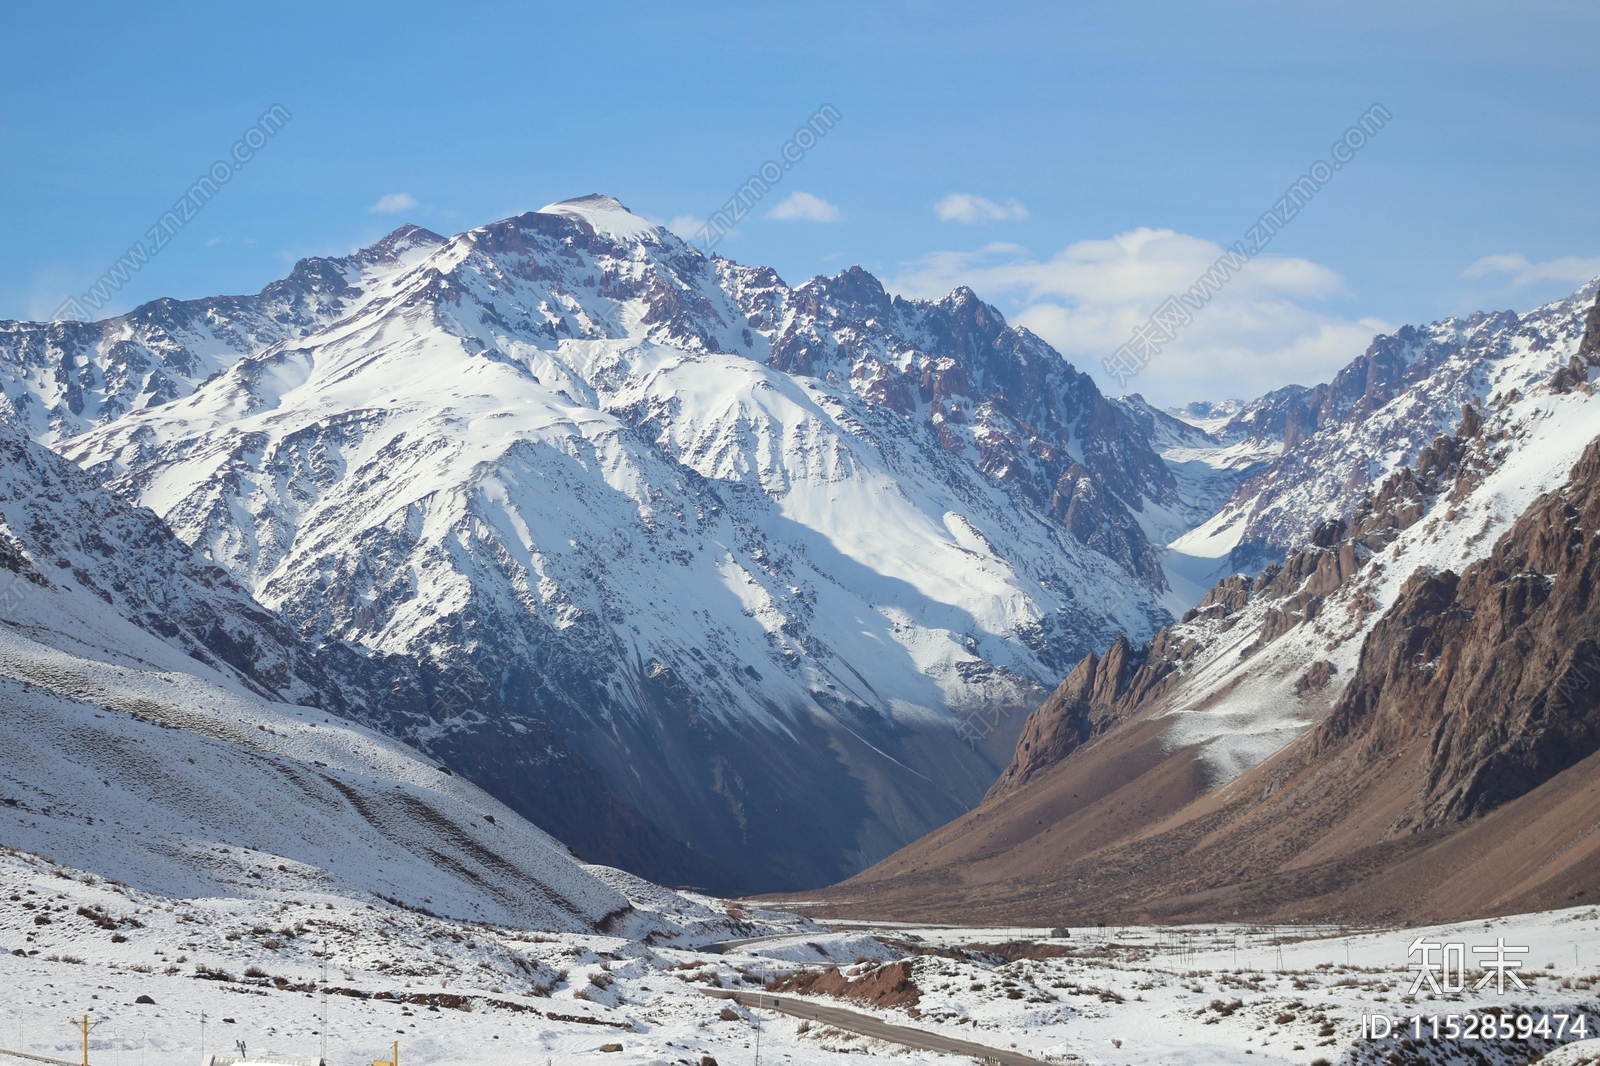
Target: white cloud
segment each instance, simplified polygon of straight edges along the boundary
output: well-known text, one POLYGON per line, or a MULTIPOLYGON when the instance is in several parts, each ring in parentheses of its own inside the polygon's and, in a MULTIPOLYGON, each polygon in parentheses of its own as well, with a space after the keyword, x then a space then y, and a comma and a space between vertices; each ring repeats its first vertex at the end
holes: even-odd
POLYGON ((669 231, 686 240, 695 240, 699 238, 706 222, 702 219, 692 215, 681 215, 673 218, 665 225, 669 231))
POLYGON ((1462 276, 1469 279, 1478 279, 1494 276, 1502 278, 1507 287, 1514 288, 1550 282, 1582 284, 1600 275, 1600 258, 1585 258, 1567 256, 1539 263, 1530 263, 1526 257, 1517 253, 1484 256, 1467 267, 1462 276))
POLYGON ((768 212, 768 217, 777 220, 801 220, 819 222, 835 222, 842 219, 843 215, 839 208, 823 199, 805 192, 797 191, 792 193, 768 212))
POLYGON ((978 195, 966 193, 954 193, 943 198, 934 205, 937 214, 941 221, 953 221, 969 225, 987 221, 1019 221, 1028 219, 1029 213, 1025 206, 1015 199, 1007 199, 1003 205, 978 195))
POLYGON ((420 206, 418 201, 409 194, 403 192, 384 195, 368 209, 373 213, 401 213, 412 210, 420 206))
POLYGON ((988 299, 1011 308, 1014 320, 1040 335, 1110 392, 1137 391, 1162 404, 1231 397, 1250 398, 1289 383, 1308 385, 1323 381, 1366 348, 1373 335, 1394 328, 1380 319, 1349 320, 1317 310, 1312 303, 1346 291, 1337 273, 1306 259, 1262 256, 1234 274, 1148 366, 1123 388, 1105 372, 1102 362, 1169 297, 1187 293, 1196 279, 1210 269, 1224 250, 1210 241, 1164 229, 1140 228, 1108 239, 1079 241, 1042 262, 1017 245, 997 242, 971 252, 943 251, 923 258, 889 283, 893 291, 935 299, 964 283, 988 299))

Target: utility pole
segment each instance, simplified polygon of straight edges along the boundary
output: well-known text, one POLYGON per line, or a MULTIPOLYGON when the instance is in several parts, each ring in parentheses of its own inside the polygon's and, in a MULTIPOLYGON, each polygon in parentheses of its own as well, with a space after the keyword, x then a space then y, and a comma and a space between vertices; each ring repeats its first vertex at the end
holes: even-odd
POLYGON ((70 1019, 69 1024, 81 1031, 82 1041, 82 1066, 89 1066, 89 1034, 103 1022, 99 1021, 91 1023, 88 1015, 84 1014, 81 1019, 70 1019))
MULTIPOLYGON (((757 1011, 751 1011, 754 1017, 756 1030, 755 1041, 755 1053, 754 1066, 761 1066, 760 1040, 761 1034, 761 1017, 757 1011)), ((760 984, 757 996, 757 1007, 761 1006, 761 1000, 765 990, 765 973, 764 962, 759 964, 760 984)))
POLYGON ((325 1066, 327 1058, 328 1046, 328 987, 327 964, 328 954, 326 940, 324 940, 322 948, 321 973, 321 1023, 319 1028, 320 1038, 320 1059, 319 1066, 325 1066))

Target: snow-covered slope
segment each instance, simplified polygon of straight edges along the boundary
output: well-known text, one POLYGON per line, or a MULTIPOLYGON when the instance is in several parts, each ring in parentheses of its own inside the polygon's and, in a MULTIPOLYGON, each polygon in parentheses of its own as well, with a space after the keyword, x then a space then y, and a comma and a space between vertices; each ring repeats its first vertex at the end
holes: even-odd
POLYGON ((1240 486, 1231 499, 1208 520, 1172 542, 1171 548, 1191 556, 1220 559, 1230 556, 1233 566, 1254 570, 1307 541, 1319 522, 1347 515, 1363 494, 1396 470, 1414 460, 1420 449, 1457 422, 1462 405, 1497 394, 1527 391, 1548 379, 1576 353, 1599 283, 1592 282, 1572 295, 1521 315, 1508 311, 1453 318, 1379 337, 1329 383, 1309 389, 1291 385, 1253 401, 1215 432, 1221 446, 1252 444, 1277 453, 1267 467, 1240 486))
MULTIPOLYGON (((967 289, 933 303, 892 299, 860 269, 790 289, 770 271, 707 258, 605 197, 585 197, 433 243, 399 234, 405 254, 355 257, 391 265, 362 272, 338 310, 236 358, 186 395, 124 413, 56 446, 148 507, 310 638, 344 640, 451 678, 425 694, 426 711, 390 725, 512 801, 521 759, 502 742, 533 726, 551 731, 673 836, 773 886, 841 877, 968 807, 992 781, 996 760, 963 744, 952 726, 962 713, 1030 708, 1072 660, 1123 630, 1144 635, 1165 619, 1166 578, 1145 530, 1184 524, 1181 488, 1137 422, 1033 335, 1011 328, 967 289)), ((6 387, 44 397, 44 385, 18 377, 6 387)))
POLYGON ((224 296, 185 301, 162 299, 146 304, 125 315, 97 322, 0 322, 0 384, 35 438, 51 444, 130 413, 189 395, 195 387, 241 358, 286 340, 302 337, 357 309, 383 279, 416 263, 443 239, 419 227, 404 226, 371 247, 347 257, 301 259, 288 276, 253 296, 224 296))
POLYGON ((395 742, 310 708, 267 702, 240 689, 106 611, 102 602, 80 589, 61 585, 31 594, 0 629, 0 748, 0 840, 130 884, 178 896, 321 892, 379 896, 456 917, 574 930, 589 929, 628 906, 626 899, 585 871, 563 846, 482 792, 395 742))
MULTIPOLYGON (((377 699, 358 680, 333 683, 322 659, 344 668, 360 657, 314 649, 169 532, 154 514, 121 502, 59 456, 25 438, 15 421, 0 417, 0 756, 0 842, 167 894, 286 897, 306 892, 386 899, 440 914, 576 931, 613 927, 666 933, 681 926, 647 917, 694 907, 615 871, 584 866, 561 844, 471 784, 399 742, 346 720, 339 711, 369 715, 377 699)), ((599 788, 584 800, 602 807, 608 796, 599 788)))
POLYGON ((1561 486, 1586 445, 1600 434, 1600 406, 1587 387, 1564 392, 1552 390, 1537 370, 1508 361, 1498 366, 1485 408, 1476 409, 1452 469, 1438 471, 1444 482, 1434 493, 1412 494, 1402 479, 1390 489, 1416 512, 1404 515, 1405 528, 1379 538, 1362 538, 1364 510, 1355 509, 1357 540, 1339 562, 1342 533, 1330 541, 1329 562, 1318 575, 1319 558, 1310 560, 1313 569, 1275 596, 1250 595, 1229 606, 1220 597, 1166 632, 1168 647, 1192 649, 1166 695, 1172 725, 1167 742, 1173 750, 1196 744, 1212 771, 1212 783, 1222 783, 1275 752, 1321 717, 1344 690, 1368 633, 1416 570, 1460 570, 1489 553, 1496 541, 1539 495, 1561 486), (1333 667, 1314 686, 1302 681, 1313 664, 1321 662, 1333 667))

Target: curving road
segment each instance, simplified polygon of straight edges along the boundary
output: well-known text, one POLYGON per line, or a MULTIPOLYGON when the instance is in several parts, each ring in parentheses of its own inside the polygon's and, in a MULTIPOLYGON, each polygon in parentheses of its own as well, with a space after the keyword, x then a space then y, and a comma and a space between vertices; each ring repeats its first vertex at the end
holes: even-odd
POLYGON ((727 990, 705 989, 706 994, 717 998, 732 999, 744 1006, 775 1010, 794 1017, 816 1021, 872 1038, 900 1044, 913 1049, 958 1054, 1006 1066, 1048 1066, 1043 1060, 1009 1050, 943 1036, 929 1031, 891 1024, 869 1015, 820 1004, 813 998, 794 995, 777 995, 727 990))

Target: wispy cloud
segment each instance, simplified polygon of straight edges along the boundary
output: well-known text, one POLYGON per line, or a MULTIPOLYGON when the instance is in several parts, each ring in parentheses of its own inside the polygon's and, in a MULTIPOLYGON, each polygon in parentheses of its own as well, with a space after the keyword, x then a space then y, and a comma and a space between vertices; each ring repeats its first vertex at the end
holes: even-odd
MULTIPOLYGON (((1167 297, 1183 292, 1223 251, 1216 243, 1168 229, 1140 228, 1108 239, 1079 241, 1046 259, 1039 259, 1017 244, 994 242, 974 251, 942 251, 916 261, 889 284, 906 295, 936 298, 963 284, 1011 309, 1016 322, 1036 332, 1084 370, 1102 376, 1101 362, 1167 297)), ((1246 399, 1289 383, 1311 384, 1325 379, 1365 349, 1374 334, 1394 328, 1378 318, 1348 320, 1316 309, 1314 303, 1345 292, 1343 279, 1330 269, 1304 259, 1262 256, 1248 264, 1141 377, 1138 388, 1163 404, 1238 396, 1246 399)), ((1101 387, 1119 391, 1111 381, 1101 380, 1101 387)))
POLYGON ((694 215, 681 215, 673 218, 666 223, 666 228, 673 233, 686 240, 694 240, 699 236, 705 225, 705 220, 694 215))
POLYGON ((952 221, 968 225, 989 221, 1016 221, 1025 220, 1030 216, 1027 208, 1013 197, 1000 204, 978 195, 967 193, 953 193, 936 202, 934 208, 941 221, 952 221))
POLYGON ((401 213, 412 210, 420 206, 419 201, 407 193, 401 192, 383 195, 368 209, 374 213, 401 213))
POLYGON ((768 217, 778 220, 799 220, 819 222, 837 222, 844 216, 838 207, 821 198, 802 191, 797 191, 792 193, 768 212, 768 217))
POLYGON ((1533 264, 1520 253, 1483 256, 1467 267, 1462 276, 1469 279, 1500 278, 1507 287, 1514 288, 1550 282, 1581 284, 1600 275, 1600 258, 1583 258, 1575 256, 1567 256, 1533 264))

